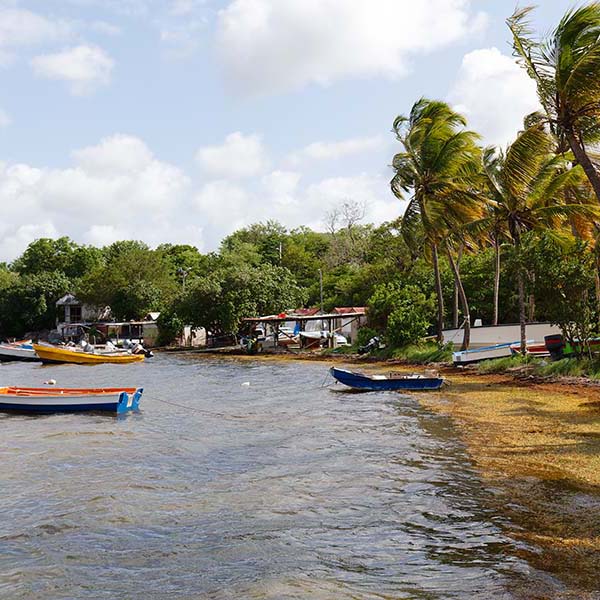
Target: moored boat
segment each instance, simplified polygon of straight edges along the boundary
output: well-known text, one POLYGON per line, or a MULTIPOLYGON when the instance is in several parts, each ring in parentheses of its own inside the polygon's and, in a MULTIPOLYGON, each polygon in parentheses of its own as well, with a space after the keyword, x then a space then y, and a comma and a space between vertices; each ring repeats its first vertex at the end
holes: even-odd
POLYGON ((408 391, 425 390, 438 390, 444 382, 443 378, 437 377, 428 377, 421 375, 409 375, 397 373, 391 373, 388 375, 368 375, 334 367, 330 367, 330 374, 339 382, 353 389, 367 391, 391 391, 404 390, 408 391))
MULTIPOLYGON (((560 360, 560 359, 574 356, 584 351, 579 341, 580 340, 574 340, 572 344, 561 335, 551 335, 545 337, 545 346, 553 360, 560 360)), ((587 342, 587 346, 590 352, 595 353, 600 352, 600 338, 596 337, 588 340, 587 342)))
POLYGON ((511 346, 518 342, 511 342, 509 343, 497 344, 495 345, 467 350, 453 352, 453 364, 456 366, 476 363, 485 360, 487 360, 508 357, 512 355, 511 346))
POLYGON ((99 411, 121 414, 138 409, 143 390, 143 388, 62 388, 49 389, 44 388, 2 387, 0 391, 0 411, 9 411, 41 413, 99 411))
MULTIPOLYGON (((546 346, 545 342, 540 342, 532 341, 526 343, 526 354, 531 356, 538 357, 546 357, 550 356, 550 352, 546 346)), ((517 355, 521 353, 521 342, 516 343, 511 345, 510 349, 513 355, 517 355)))
POLYGON ((22 342, 18 343, 6 343, 0 344, 0 362, 18 361, 31 362, 38 362, 40 360, 32 346, 31 342, 22 342))
POLYGON ((44 363, 49 364, 63 363, 84 364, 88 365, 109 363, 120 364, 125 364, 144 361, 146 354, 134 354, 127 352, 107 352, 101 353, 87 352, 81 349, 54 346, 39 344, 34 344, 33 347, 40 360, 44 363))

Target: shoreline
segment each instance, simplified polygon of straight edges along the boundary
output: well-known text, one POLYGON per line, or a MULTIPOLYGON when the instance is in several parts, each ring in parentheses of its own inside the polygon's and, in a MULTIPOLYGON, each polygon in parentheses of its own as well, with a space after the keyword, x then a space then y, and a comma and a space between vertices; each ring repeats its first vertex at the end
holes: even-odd
POLYGON ((391 365, 397 370, 413 371, 431 369, 438 370, 451 384, 438 392, 420 392, 413 395, 426 409, 452 419, 458 434, 483 482, 492 491, 491 504, 494 511, 506 518, 508 536, 514 540, 520 554, 536 567, 551 573, 566 582, 575 577, 593 592, 598 588, 600 562, 600 383, 584 378, 536 377, 519 370, 513 373, 481 374, 474 370, 441 365, 414 365, 402 360, 377 360, 349 355, 295 354, 260 353, 256 355, 202 352, 192 354, 200 358, 206 356, 240 360, 327 362, 352 366, 360 365, 364 370, 381 372, 391 365))

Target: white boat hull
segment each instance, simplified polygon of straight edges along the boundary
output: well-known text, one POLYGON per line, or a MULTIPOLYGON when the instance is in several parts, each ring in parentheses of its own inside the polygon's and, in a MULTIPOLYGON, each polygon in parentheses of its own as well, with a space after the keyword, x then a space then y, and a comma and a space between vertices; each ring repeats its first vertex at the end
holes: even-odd
POLYGON ((0 345, 0 362, 17 361, 41 361, 33 349, 25 348, 17 346, 5 345, 0 345))
MULTIPOLYGON (((483 347, 488 347, 500 344, 514 343, 520 340, 520 324, 509 324, 505 325, 476 327, 471 327, 470 334, 470 348, 476 349, 483 347)), ((528 340, 544 340, 546 335, 562 334, 561 330, 558 326, 547 323, 532 323, 526 325, 526 334, 528 340)), ((462 329, 443 330, 444 343, 453 343, 456 349, 461 346, 464 330, 462 329)))
POLYGON ((453 361, 454 365, 462 365, 471 364, 487 360, 508 357, 512 355, 511 347, 511 343, 503 344, 495 346, 474 349, 466 351, 454 352, 453 355, 453 361))

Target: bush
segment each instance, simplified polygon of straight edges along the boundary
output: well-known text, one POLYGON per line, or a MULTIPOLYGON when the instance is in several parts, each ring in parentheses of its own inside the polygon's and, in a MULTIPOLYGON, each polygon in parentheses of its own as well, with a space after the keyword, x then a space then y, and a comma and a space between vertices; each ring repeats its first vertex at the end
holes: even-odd
POLYGON ((175 312, 162 311, 157 322, 159 333, 157 342, 161 346, 171 345, 182 333, 184 328, 184 322, 175 312))
POLYGON ((425 336, 433 320, 434 312, 434 302, 432 298, 426 296, 415 286, 402 286, 398 284, 391 283, 377 286, 368 303, 370 323, 383 327, 386 342, 393 347, 400 347, 420 341, 425 336))
POLYGON ((377 331, 369 327, 362 327, 357 331, 356 344, 359 347, 364 346, 368 343, 370 339, 379 335, 377 331))

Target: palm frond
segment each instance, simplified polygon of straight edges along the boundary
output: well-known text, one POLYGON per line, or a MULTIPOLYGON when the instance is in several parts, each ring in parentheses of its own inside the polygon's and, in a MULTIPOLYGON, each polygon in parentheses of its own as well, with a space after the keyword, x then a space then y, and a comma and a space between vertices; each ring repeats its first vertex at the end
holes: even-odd
POLYGON ((552 145, 551 138, 544 130, 542 125, 537 125, 527 129, 519 134, 506 153, 503 169, 503 182, 510 194, 516 198, 522 198, 537 175, 541 166, 550 152, 552 145))

